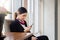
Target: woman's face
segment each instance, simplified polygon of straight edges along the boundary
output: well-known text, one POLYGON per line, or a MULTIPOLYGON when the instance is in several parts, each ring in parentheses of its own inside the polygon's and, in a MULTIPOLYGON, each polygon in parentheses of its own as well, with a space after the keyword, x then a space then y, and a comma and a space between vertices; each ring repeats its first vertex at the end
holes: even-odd
POLYGON ((24 14, 18 14, 19 21, 20 20, 25 20, 26 19, 27 13, 22 13, 24 14))

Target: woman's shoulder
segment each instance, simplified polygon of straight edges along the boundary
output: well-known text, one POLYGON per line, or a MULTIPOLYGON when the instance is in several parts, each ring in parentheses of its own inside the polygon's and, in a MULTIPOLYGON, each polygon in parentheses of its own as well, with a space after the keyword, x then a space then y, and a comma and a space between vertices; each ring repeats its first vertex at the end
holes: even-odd
POLYGON ((13 24, 17 24, 18 22, 18 20, 14 20, 10 23, 13 24))

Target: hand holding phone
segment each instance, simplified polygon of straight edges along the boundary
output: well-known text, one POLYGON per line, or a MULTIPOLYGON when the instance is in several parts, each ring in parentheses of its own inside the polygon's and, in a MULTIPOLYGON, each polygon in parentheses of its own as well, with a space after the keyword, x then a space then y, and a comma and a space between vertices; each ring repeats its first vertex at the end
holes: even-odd
POLYGON ((29 27, 32 27, 33 23, 32 25, 29 27))
POLYGON ((26 32, 31 30, 33 24, 30 26, 26 27, 24 31, 26 32))

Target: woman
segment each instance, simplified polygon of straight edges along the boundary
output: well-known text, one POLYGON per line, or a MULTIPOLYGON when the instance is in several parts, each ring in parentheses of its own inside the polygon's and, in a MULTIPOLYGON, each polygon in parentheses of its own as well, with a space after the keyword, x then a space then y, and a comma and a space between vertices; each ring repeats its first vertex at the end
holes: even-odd
MULTIPOLYGON (((23 7, 22 7, 18 9, 15 21, 13 21, 10 25, 10 31, 13 32, 30 32, 31 26, 27 27, 27 24, 25 20, 27 15, 27 10, 23 7)), ((36 40, 36 37, 32 36, 29 38, 27 39, 30 40, 31 40, 32 37, 32 40, 36 40)))

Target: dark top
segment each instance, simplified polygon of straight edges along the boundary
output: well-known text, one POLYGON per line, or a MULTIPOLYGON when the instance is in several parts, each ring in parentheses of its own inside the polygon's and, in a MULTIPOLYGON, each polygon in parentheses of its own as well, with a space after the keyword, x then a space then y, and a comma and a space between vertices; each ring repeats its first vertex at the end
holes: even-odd
MULTIPOLYGON (((24 32, 24 29, 20 23, 19 20, 17 20, 13 21, 10 25, 10 32, 24 32)), ((27 24, 25 20, 25 25, 27 28, 27 24)))

